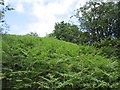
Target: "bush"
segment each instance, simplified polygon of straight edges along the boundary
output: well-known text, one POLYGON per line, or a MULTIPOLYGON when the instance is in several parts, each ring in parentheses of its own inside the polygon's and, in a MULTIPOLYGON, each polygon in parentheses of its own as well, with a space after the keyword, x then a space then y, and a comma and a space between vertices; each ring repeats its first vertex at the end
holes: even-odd
POLYGON ((13 89, 25 89, 55 90, 59 89, 62 90, 75 90, 73 89, 86 90, 88 89, 97 90, 103 89, 108 90, 119 89, 119 71, 118 65, 119 67, 117 60, 114 58, 107 58, 101 55, 101 50, 98 50, 91 46, 84 46, 86 45, 79 46, 75 44, 50 38, 43 38, 31 36, 25 36, 7 35, 3 35, 3 39, 2 44, 3 48, 2 52, 3 52, 2 58, 3 56, 2 80, 3 90, 8 88, 13 89))

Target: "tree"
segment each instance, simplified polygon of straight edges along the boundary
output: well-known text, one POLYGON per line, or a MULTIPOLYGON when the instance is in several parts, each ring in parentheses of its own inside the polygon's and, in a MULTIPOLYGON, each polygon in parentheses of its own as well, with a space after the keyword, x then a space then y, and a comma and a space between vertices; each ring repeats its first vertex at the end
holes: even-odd
POLYGON ((63 21, 59 23, 55 23, 55 28, 54 26, 55 30, 54 30, 52 35, 55 39, 56 38, 60 40, 71 41, 69 42, 73 41, 74 34, 77 34, 78 32, 78 28, 76 26, 69 24, 71 23, 66 23, 63 21), (74 32, 73 34, 73 31, 76 31, 76 33, 74 32))
POLYGON ((116 24, 116 37, 120 38, 120 0, 117 4, 118 8, 118 12, 117 17, 118 18, 116 24))
POLYGON ((26 35, 33 36, 38 36, 40 35, 35 32, 31 32, 26 35))
POLYGON ((55 26, 55 30, 54 28, 53 33, 49 34, 48 37, 52 37, 60 40, 64 40, 65 41, 74 43, 79 44, 86 44, 84 43, 88 44, 91 42, 89 42, 90 40, 90 36, 88 32, 83 32, 80 30, 79 29, 76 25, 73 25, 69 23, 65 23, 64 21, 59 22, 61 23, 56 23, 55 26))
POLYGON ((49 34, 50 38, 51 36, 60 40, 62 40, 75 43, 79 43, 79 39, 78 39, 80 35, 80 32, 77 26, 75 25, 71 25, 70 23, 66 23, 63 21, 59 22, 61 23, 56 23, 55 26, 55 30, 53 30, 53 33, 49 34))
POLYGON ((119 19, 118 15, 119 11, 119 7, 118 9, 119 4, 114 2, 90 2, 86 3, 83 7, 80 7, 77 11, 76 17, 77 17, 80 22, 81 26, 86 28, 87 32, 89 32, 89 33, 91 36, 91 40, 94 41, 100 41, 102 39, 109 38, 107 37, 112 37, 116 38, 120 37, 120 30, 118 26, 120 25, 118 25, 119 23, 119 19), (82 14, 82 17, 79 15, 82 14), (82 23, 81 21, 82 19, 82 23))
POLYGON ((4 18, 7 11, 15 10, 9 6, 11 5, 5 5, 5 4, 4 0, 1 0, 0 3, 0 8, 1 6, 0 11, 0 35, 2 33, 6 33, 9 28, 6 22, 5 23, 5 18, 4 18))

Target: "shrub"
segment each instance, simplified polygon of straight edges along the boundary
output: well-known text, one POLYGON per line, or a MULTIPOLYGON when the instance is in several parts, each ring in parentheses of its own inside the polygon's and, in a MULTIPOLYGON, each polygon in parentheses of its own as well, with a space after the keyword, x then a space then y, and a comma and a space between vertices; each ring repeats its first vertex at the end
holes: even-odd
POLYGON ((97 50, 92 46, 84 46, 86 45, 79 46, 75 44, 50 38, 43 38, 31 36, 25 36, 7 35, 3 35, 3 39, 2 44, 3 48, 2 53, 3 51, 2 58, 3 56, 2 72, 3 90, 8 88, 13 89, 38 89, 43 90, 41 89, 54 90, 59 90, 57 89, 64 90, 75 90, 73 89, 85 90, 89 89, 98 90, 103 89, 107 90, 119 89, 119 71, 118 65, 119 67, 117 60, 114 58, 107 58, 101 55, 101 50, 97 50))

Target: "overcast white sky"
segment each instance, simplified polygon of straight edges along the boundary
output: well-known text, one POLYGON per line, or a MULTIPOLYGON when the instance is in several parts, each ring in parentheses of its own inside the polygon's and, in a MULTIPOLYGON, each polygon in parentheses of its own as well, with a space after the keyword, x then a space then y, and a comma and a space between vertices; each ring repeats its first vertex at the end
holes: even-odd
POLYGON ((15 10, 10 12, 7 12, 6 17, 6 22, 10 25, 10 29, 9 33, 14 34, 19 34, 21 35, 26 34, 30 32, 36 32, 41 36, 45 36, 45 35, 50 33, 54 30, 54 26, 56 22, 64 21, 68 22, 70 20, 70 16, 71 16, 76 13, 73 11, 75 10, 82 5, 86 3, 84 2, 89 0, 5 0, 7 4, 9 2, 11 6, 15 8, 15 10))

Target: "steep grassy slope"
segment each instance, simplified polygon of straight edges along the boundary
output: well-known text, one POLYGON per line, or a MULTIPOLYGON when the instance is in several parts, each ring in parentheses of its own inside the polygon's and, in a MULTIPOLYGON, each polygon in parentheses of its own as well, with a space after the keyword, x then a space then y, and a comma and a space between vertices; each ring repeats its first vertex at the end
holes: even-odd
POLYGON ((118 88, 119 84, 118 77, 119 77, 118 70, 118 65, 117 61, 113 58, 114 59, 108 59, 100 55, 100 50, 96 50, 94 47, 90 46, 79 46, 75 44, 54 39, 50 38, 43 38, 31 36, 25 36, 7 35, 3 35, 2 47, 3 69, 2 73, 3 73, 2 77, 3 83, 3 89, 7 88, 16 89, 26 88, 31 90, 31 89, 35 90, 37 89, 44 90, 48 89, 49 90, 54 90, 58 89, 63 90, 72 90, 77 89, 81 90, 84 89, 86 90, 92 88, 93 90, 96 89, 109 89, 118 88))

